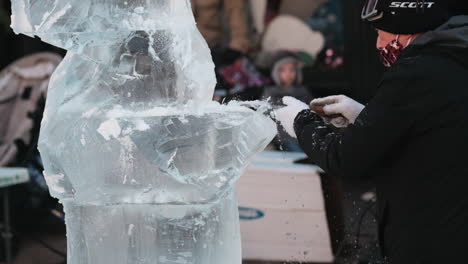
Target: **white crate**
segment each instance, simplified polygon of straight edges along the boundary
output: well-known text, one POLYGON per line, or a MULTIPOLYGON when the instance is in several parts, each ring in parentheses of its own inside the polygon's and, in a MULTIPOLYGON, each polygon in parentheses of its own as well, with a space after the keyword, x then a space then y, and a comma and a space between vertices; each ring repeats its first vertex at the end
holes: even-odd
POLYGON ((320 179, 317 173, 318 167, 310 165, 293 164, 293 160, 304 158, 303 154, 279 152, 264 152, 258 156, 239 181, 237 188, 240 208, 243 258, 249 260, 280 261, 318 262, 327 263, 333 261, 330 238, 328 228, 320 179))

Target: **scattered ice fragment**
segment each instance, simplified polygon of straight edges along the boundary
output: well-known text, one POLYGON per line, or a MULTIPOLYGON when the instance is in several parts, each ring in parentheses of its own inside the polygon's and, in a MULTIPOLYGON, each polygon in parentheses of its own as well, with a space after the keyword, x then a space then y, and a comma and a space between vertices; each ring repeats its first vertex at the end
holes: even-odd
POLYGON ((139 119, 135 121, 136 130, 141 131, 145 131, 149 129, 150 129, 150 127, 144 120, 140 119, 139 119))
POLYGON ((121 128, 117 120, 115 119, 110 119, 106 121, 105 121, 102 123, 101 124, 97 130, 104 138, 105 140, 109 140, 112 138, 110 137, 117 138, 121 133, 121 128))
POLYGON ((96 107, 95 107, 91 108, 91 109, 87 111, 82 114, 82 118, 91 118, 98 110, 98 108, 96 107))
POLYGON ((134 224, 130 224, 128 228, 128 233, 127 231, 128 236, 131 236, 133 232, 133 230, 135 226, 134 224))
POLYGON ((44 171, 44 176, 48 186, 50 190, 56 193, 65 193, 65 188, 62 186, 64 178, 65 178, 64 174, 61 173, 57 174, 48 174, 45 172, 44 171))

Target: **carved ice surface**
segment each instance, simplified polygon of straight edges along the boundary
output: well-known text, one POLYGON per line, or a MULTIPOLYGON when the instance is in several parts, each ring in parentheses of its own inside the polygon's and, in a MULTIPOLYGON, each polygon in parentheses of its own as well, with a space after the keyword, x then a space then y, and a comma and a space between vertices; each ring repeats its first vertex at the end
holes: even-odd
POLYGON ((260 111, 254 111, 235 103, 226 106, 211 102, 215 82, 214 67, 208 47, 196 27, 188 0, 13 0, 12 26, 15 32, 39 37, 43 40, 68 50, 67 55, 51 79, 39 145, 45 165, 45 174, 52 194, 64 204, 66 213, 69 264, 241 264, 239 225, 234 184, 253 156, 264 148, 276 133, 275 124, 260 111))

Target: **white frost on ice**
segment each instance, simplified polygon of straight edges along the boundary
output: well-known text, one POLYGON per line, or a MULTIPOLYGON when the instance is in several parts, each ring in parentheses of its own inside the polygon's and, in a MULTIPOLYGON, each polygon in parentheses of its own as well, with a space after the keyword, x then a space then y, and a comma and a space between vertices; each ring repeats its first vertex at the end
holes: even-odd
POLYGON ((183 257, 178 256, 177 259, 173 259, 173 258, 170 259, 165 256, 160 256, 159 259, 160 263, 169 263, 182 264, 186 264, 188 263, 187 260, 182 258, 183 257))
POLYGON ((110 120, 105 121, 101 124, 97 130, 104 138, 106 140, 110 140, 111 137, 116 138, 118 138, 122 131, 121 127, 116 119, 108 119, 110 120))
POLYGON ((177 154, 177 149, 176 149, 168 160, 167 164, 169 165, 167 166, 171 166, 172 165, 177 154))
POLYGON ((134 224, 130 224, 128 228, 128 236, 131 236, 133 232, 133 230, 135 226, 134 224))
POLYGON ((142 14, 144 13, 145 9, 145 8, 141 6, 139 7, 134 8, 135 13, 142 14))
POLYGON ((65 176, 61 172, 60 174, 48 175, 44 170, 44 177, 50 190, 57 193, 65 193, 65 191, 64 187, 61 186, 61 182, 63 181, 65 176))
POLYGON ((221 149, 228 148, 226 147, 232 146, 232 143, 230 142, 219 146, 218 148, 221 149))
MULTIPOLYGON (((51 17, 51 12, 47 12, 44 14, 44 18, 42 22, 39 26, 36 26, 36 30, 46 31, 50 29, 53 25, 57 23, 58 20, 66 14, 68 10, 72 8, 71 4, 69 2, 67 5, 60 10, 56 12, 51 17)), ((57 3, 56 1, 54 8, 53 6, 52 13, 56 7, 57 3)))
POLYGON ((136 146, 132 139, 128 136, 125 136, 118 139, 121 144, 122 145, 124 150, 130 153, 135 149, 136 149, 136 146))
POLYGON ((82 118, 90 118, 99 110, 97 109, 99 108, 95 107, 91 109, 82 114, 82 118))
POLYGON ((145 121, 141 119, 137 119, 135 122, 135 129, 139 131, 145 131, 150 129, 150 127, 145 121))
POLYGON ((16 34, 23 33, 31 33, 33 30, 31 23, 30 23, 28 14, 26 12, 26 6, 24 2, 22 1, 18 1, 16 2, 17 6, 13 5, 12 9, 11 24, 11 28, 13 28, 16 34))

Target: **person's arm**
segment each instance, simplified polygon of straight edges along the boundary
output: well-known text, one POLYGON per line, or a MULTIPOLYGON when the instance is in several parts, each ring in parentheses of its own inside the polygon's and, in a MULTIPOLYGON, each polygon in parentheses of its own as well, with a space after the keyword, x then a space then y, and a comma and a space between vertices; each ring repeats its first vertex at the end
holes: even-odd
POLYGON ((224 7, 225 15, 228 21, 230 28, 230 41, 229 48, 245 53, 248 51, 250 43, 248 37, 248 29, 246 11, 246 5, 244 0, 224 0, 224 7))
POLYGON ((416 106, 410 98, 404 96, 404 91, 411 88, 406 85, 395 86, 392 81, 380 88, 381 92, 375 97, 361 113, 355 123, 348 126, 342 133, 336 132, 325 124, 321 117, 309 110, 302 111, 295 119, 295 131, 301 146, 313 162, 329 173, 350 178, 367 176, 368 172, 382 163, 390 151, 401 147, 404 138, 414 121, 414 114, 416 106))

